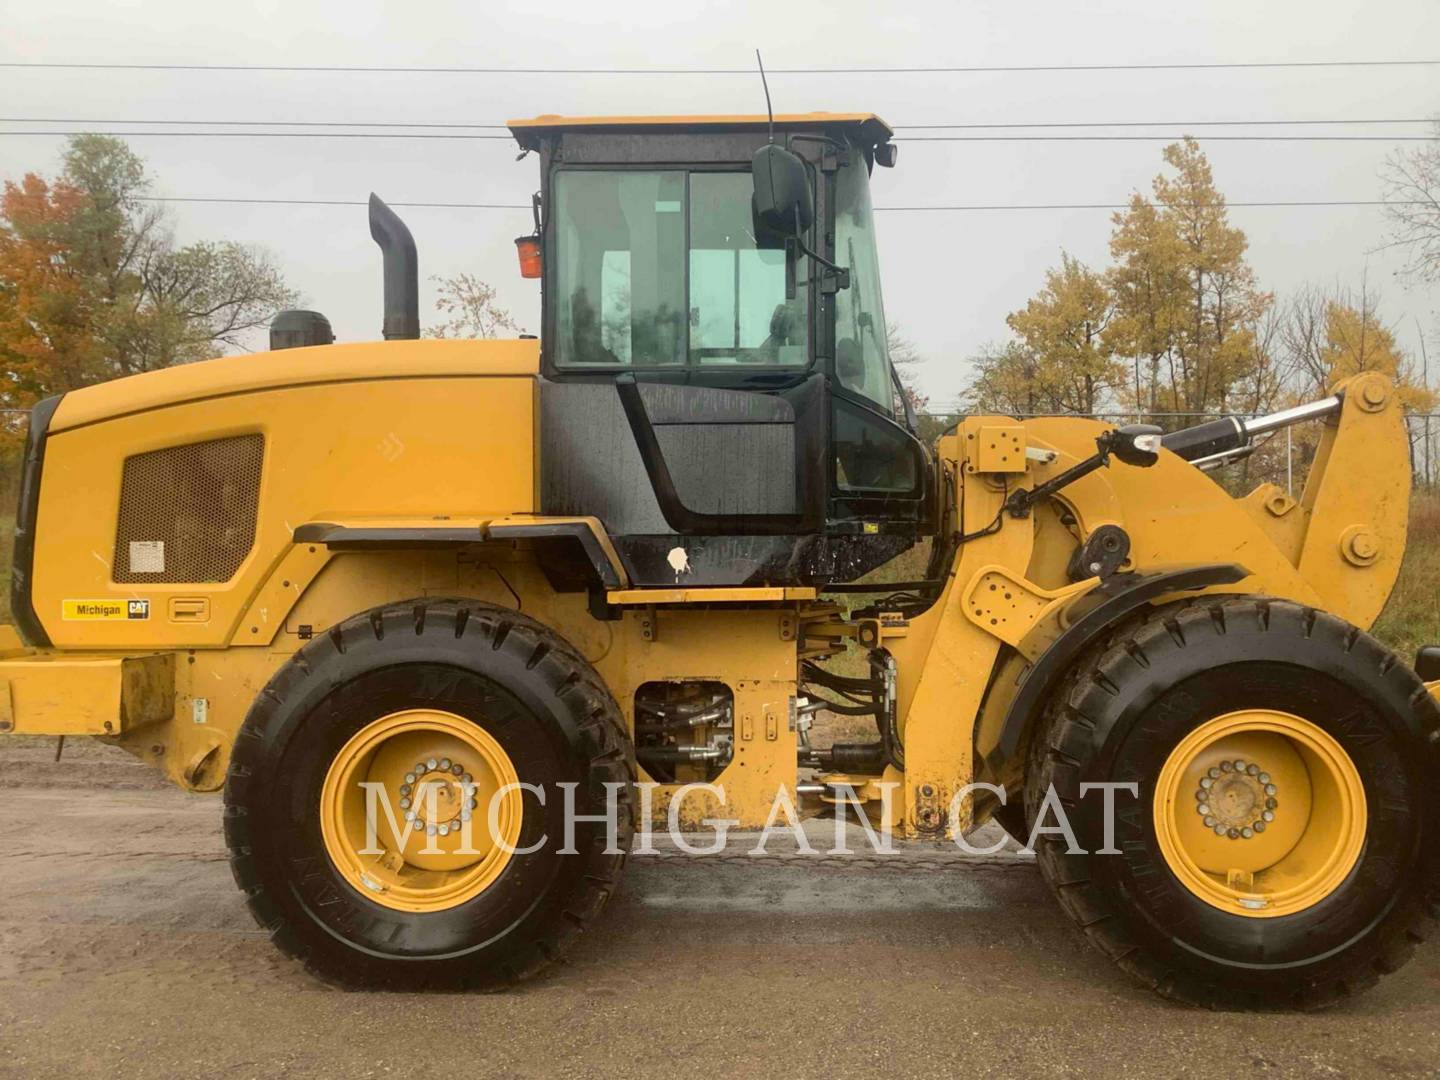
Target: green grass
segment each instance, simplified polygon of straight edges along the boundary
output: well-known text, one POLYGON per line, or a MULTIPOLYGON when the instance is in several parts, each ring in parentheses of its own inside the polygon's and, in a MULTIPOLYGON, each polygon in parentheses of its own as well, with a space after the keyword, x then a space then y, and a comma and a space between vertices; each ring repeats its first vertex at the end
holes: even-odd
POLYGON ((1399 654, 1407 663, 1413 661, 1416 649, 1422 645, 1440 643, 1440 495, 1416 492, 1412 500, 1407 549, 1398 580, 1386 606, 1372 628, 1372 633, 1399 654))

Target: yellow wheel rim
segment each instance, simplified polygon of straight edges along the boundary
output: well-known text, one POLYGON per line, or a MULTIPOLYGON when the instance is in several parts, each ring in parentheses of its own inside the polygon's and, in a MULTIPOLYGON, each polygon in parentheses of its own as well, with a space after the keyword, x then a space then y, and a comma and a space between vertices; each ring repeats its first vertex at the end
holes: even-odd
POLYGON ((1166 862, 1184 886, 1207 903, 1227 912, 1255 918, 1279 917, 1307 909, 1332 893, 1350 875, 1365 842, 1367 815, 1364 787, 1354 763, 1335 739, 1313 723, 1285 712, 1251 709, 1224 715, 1203 723, 1183 739, 1166 760, 1157 782, 1153 808, 1156 835, 1166 862))
POLYGON ((375 903, 406 912, 433 912, 455 907, 479 894, 499 877, 519 843, 523 805, 517 773, 508 755, 493 736, 473 722, 445 711, 417 709, 389 714, 365 726, 344 745, 331 764, 322 787, 320 809, 323 840, 332 863, 355 889, 375 903))

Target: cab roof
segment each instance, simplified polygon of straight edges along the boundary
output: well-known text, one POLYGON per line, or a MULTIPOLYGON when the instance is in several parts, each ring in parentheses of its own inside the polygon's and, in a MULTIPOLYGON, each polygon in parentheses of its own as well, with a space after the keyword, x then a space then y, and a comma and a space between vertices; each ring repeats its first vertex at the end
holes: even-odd
MULTIPOLYGON (((572 131, 692 131, 698 129, 713 129, 717 131, 765 130, 771 121, 766 115, 702 115, 566 117, 548 114, 529 119, 512 119, 506 124, 520 145, 533 148, 540 137, 572 131)), ((873 113, 845 113, 811 112, 795 114, 777 114, 774 118, 774 126, 785 129, 845 127, 861 141, 870 145, 887 141, 893 133, 891 127, 873 113)))

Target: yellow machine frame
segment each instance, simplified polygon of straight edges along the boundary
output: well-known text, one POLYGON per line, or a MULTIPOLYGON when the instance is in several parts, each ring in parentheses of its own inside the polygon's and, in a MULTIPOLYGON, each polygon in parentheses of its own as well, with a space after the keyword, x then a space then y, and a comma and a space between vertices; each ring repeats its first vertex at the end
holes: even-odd
MULTIPOLYGON (((228 359, 80 391, 66 397, 49 425, 32 598, 53 647, 27 650, 11 632, 0 643, 0 730, 49 735, 98 734, 151 761, 191 791, 219 788, 239 724, 268 679, 308 638, 365 609, 410 598, 468 597, 517 608, 558 630, 596 667, 634 726, 635 691, 646 682, 697 679, 722 681, 735 692, 735 755, 718 780, 725 803, 710 792, 685 800, 685 822, 724 817, 752 827, 764 823, 781 786, 795 794, 797 661, 834 654, 858 636, 894 656, 905 770, 885 774, 900 786, 891 822, 911 835, 954 836, 976 820, 976 806, 958 793, 977 778, 1014 786, 1018 760, 996 773, 985 763, 998 742, 1018 676, 1063 631, 1074 605, 1100 583, 1067 579, 1063 556, 1103 524, 1120 525, 1133 538, 1127 569, 1142 571, 1211 559, 1219 535, 1249 576, 1216 589, 1272 595, 1323 607, 1364 628, 1374 621, 1393 585, 1405 546, 1409 460, 1399 400, 1383 375, 1362 374, 1339 386, 1344 408, 1327 423, 1301 499, 1266 484, 1238 501, 1195 467, 1167 453, 1153 469, 1113 467, 1092 473, 1056 496, 1070 519, 1065 524, 1052 505, 961 545, 938 601, 915 619, 851 623, 809 589, 631 589, 597 520, 564 519, 587 530, 616 572, 606 601, 622 613, 613 621, 593 617, 584 594, 555 592, 517 526, 554 522, 537 514, 538 353, 536 342, 413 342, 329 347, 228 359), (110 564, 123 459, 148 450, 248 432, 263 435, 265 464, 255 545, 232 581, 198 585, 117 585, 110 564), (397 538, 360 551, 303 536, 320 522, 397 538), (407 531, 441 527, 453 538, 446 545, 407 544, 407 531), (126 619, 121 607, 146 600, 150 618, 126 619)), ((1043 482, 1090 454, 1103 425, 1085 419, 969 417, 938 444, 942 467, 958 480, 957 528, 971 532, 998 518, 1008 491, 1043 482)), ((662 816, 677 785, 663 785, 652 806, 662 816)))

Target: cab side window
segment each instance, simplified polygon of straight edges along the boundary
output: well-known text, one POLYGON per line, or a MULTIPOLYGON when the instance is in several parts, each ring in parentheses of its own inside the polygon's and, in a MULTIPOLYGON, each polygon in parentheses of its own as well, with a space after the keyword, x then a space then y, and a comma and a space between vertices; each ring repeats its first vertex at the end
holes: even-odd
POLYGON ((919 488, 919 465, 914 442, 899 426, 869 410, 837 398, 834 402, 832 425, 836 471, 836 487, 842 493, 874 493, 888 495, 911 495, 919 488))
POLYGON ((555 362, 559 367, 660 368, 685 365, 703 367, 728 365, 804 367, 808 362, 808 299, 803 289, 787 301, 784 252, 757 246, 751 218, 751 178, 746 172, 575 170, 558 171, 554 180, 556 325, 555 362))

